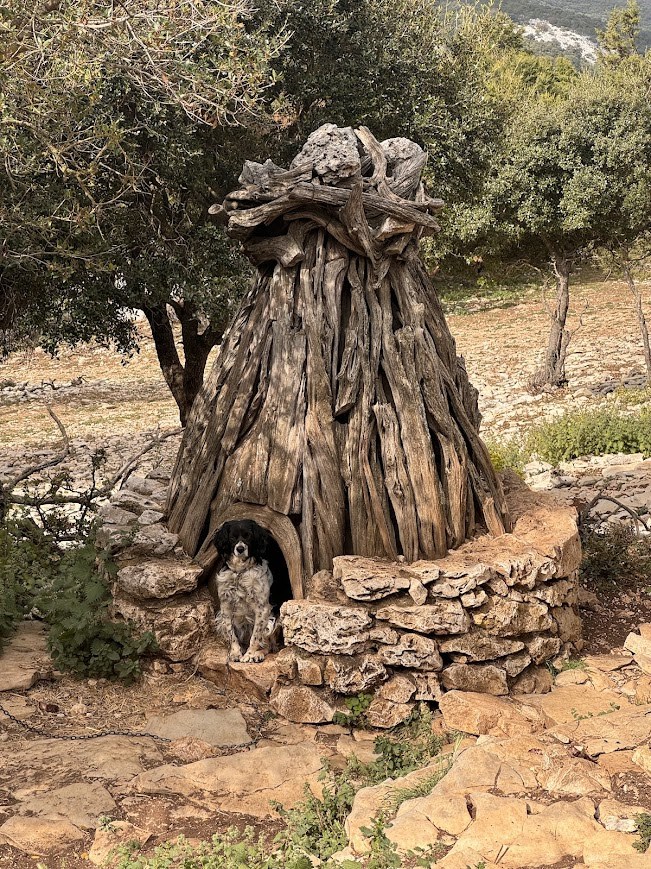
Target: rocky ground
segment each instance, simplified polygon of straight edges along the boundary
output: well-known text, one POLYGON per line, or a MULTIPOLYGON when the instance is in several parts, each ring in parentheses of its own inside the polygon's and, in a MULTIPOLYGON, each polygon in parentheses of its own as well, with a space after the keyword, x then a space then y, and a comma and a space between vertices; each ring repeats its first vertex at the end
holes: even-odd
MULTIPOLYGON (((282 822, 270 808, 271 799, 288 805, 301 798, 305 781, 318 792, 324 758, 339 766, 352 751, 365 760, 372 758, 374 732, 289 724, 274 716, 258 693, 243 694, 241 681, 216 684, 201 679, 188 665, 153 662, 138 685, 127 687, 63 676, 52 670, 40 625, 26 622, 0 658, 0 704, 19 721, 0 715, 0 841, 0 867, 74 869, 99 861, 117 841, 140 840, 145 850, 182 833, 193 839, 248 822, 271 836, 282 822), (61 740, 56 736, 94 734, 104 730, 156 733, 168 742, 148 736, 106 735, 94 740, 61 740)), ((462 733, 431 766, 401 779, 359 792, 347 823, 349 845, 341 857, 363 855, 369 844, 363 829, 380 813, 387 819, 386 835, 404 852, 422 846, 445 869, 485 866, 619 869, 651 866, 651 852, 636 851, 638 815, 651 809, 651 593, 622 583, 584 611, 586 644, 579 662, 558 662, 551 692, 507 698, 449 691, 433 722, 437 732, 462 733), (419 796, 404 797, 417 785, 419 796)), ((177 427, 177 412, 158 370, 150 341, 144 340, 141 354, 125 366, 100 347, 54 361, 37 352, 8 360, 0 375, 0 476, 6 477, 26 463, 55 454, 61 436, 44 409, 50 400, 72 438, 71 473, 83 485, 93 450, 107 448, 108 475, 148 440, 152 431, 177 427)), ((558 394, 531 395, 527 385, 538 363, 547 321, 539 299, 529 298, 514 308, 455 315, 449 320, 481 396, 485 435, 503 438, 566 408, 599 404, 612 383, 640 374, 642 359, 633 313, 622 284, 585 283, 575 289, 573 318, 584 322, 572 340, 568 365, 571 386, 558 394)), ((627 513, 608 496, 634 509, 651 528, 651 464, 639 455, 578 462, 556 469, 531 465, 527 475, 534 487, 553 489, 564 503, 594 503, 593 515, 603 523, 626 521, 627 513)), ((172 462, 177 441, 173 438, 146 459, 149 465, 172 462)))

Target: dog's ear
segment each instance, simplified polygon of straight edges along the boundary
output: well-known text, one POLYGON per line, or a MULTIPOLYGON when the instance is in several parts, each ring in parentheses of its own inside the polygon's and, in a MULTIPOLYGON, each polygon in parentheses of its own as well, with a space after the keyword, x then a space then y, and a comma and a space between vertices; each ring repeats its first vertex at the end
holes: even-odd
POLYGON ((253 531, 252 541, 254 548, 254 555, 259 561, 265 557, 267 549, 267 542, 268 538, 267 533, 263 528, 256 526, 253 531))
POLYGON ((229 533, 230 529, 230 523, 225 523, 217 532, 214 538, 214 542, 221 557, 228 554, 230 535, 229 533))

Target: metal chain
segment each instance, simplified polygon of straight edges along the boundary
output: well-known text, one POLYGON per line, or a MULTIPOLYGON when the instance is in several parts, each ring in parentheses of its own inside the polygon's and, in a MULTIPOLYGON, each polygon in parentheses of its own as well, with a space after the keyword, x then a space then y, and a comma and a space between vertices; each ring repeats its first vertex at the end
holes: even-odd
POLYGON ((8 718, 20 727, 37 735, 52 739, 77 741, 94 739, 106 736, 124 736, 137 738, 146 737, 162 742, 168 742, 173 741, 168 738, 147 732, 137 732, 107 729, 98 733, 77 735, 57 734, 48 733, 40 728, 28 724, 16 717, 0 704, 0 711, 8 718))

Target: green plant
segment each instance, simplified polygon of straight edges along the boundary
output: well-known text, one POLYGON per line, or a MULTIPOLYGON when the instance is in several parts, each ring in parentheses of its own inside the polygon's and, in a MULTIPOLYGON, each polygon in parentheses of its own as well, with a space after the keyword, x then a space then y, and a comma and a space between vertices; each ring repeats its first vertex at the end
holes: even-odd
POLYGON ((534 455, 553 464, 587 455, 602 455, 612 453, 634 453, 651 454, 651 409, 645 408, 636 413, 624 414, 611 407, 588 411, 570 411, 555 420, 545 422, 531 430, 526 440, 525 450, 528 455, 534 455))
POLYGON ((611 593, 618 592, 623 588, 639 588, 646 589, 651 583, 651 539, 647 537, 637 537, 631 528, 620 525, 613 526, 602 532, 596 532, 590 524, 584 524, 581 531, 583 554, 580 575, 581 582, 587 587, 602 593, 611 593))
POLYGON ((651 845, 651 813, 640 813, 635 818, 638 830, 639 840, 632 844, 633 846, 638 852, 645 853, 651 845))
POLYGON ((60 559, 55 576, 35 599, 50 626, 48 645, 54 661, 60 669, 95 677, 118 678, 129 681, 140 674, 140 657, 155 647, 155 639, 150 631, 135 637, 129 624, 112 621, 108 615, 110 593, 103 575, 113 575, 117 569, 106 551, 98 551, 92 540, 64 552, 60 559))
POLYGON ((366 712, 373 698, 373 694, 360 693, 353 697, 346 698, 344 702, 347 709, 349 710, 348 714, 339 711, 334 714, 333 719, 334 723, 351 728, 356 727, 361 728, 366 726, 366 712))
POLYGON ((523 445, 519 439, 509 439, 504 441, 490 440, 486 441, 486 445, 494 468, 498 471, 502 471, 508 468, 513 470, 522 477, 524 466, 528 458, 525 452, 523 445))
POLYGON ((586 670, 586 664, 583 659, 574 659, 570 658, 562 662, 561 671, 576 670, 586 670))

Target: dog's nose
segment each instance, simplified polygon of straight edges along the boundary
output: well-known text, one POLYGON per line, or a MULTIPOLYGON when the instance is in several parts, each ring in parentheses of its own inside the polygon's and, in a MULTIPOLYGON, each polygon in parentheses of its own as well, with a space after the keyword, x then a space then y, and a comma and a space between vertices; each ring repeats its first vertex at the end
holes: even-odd
POLYGON ((245 550, 245 546, 242 544, 237 544, 235 548, 235 552, 238 554, 242 554, 245 550))

